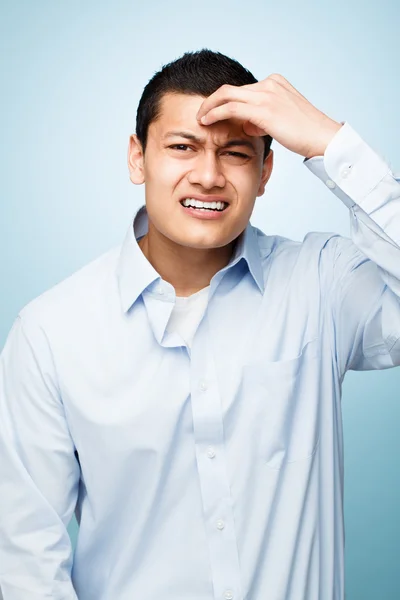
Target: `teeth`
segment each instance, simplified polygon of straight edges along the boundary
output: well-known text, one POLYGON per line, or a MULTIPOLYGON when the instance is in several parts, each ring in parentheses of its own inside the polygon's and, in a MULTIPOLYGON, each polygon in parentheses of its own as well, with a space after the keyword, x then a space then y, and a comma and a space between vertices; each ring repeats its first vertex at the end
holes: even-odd
POLYGON ((188 198, 184 200, 183 199, 182 204, 187 207, 194 207, 200 209, 210 209, 222 211, 227 203, 219 201, 218 202, 212 201, 214 202, 204 202, 194 199, 188 198))

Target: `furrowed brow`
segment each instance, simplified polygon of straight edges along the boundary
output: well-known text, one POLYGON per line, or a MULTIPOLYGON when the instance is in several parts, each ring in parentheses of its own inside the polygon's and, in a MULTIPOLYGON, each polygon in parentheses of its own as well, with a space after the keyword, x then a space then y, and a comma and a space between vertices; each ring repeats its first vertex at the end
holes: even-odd
POLYGON ((256 149, 252 143, 252 142, 246 140, 240 139, 232 139, 234 140, 230 140, 227 142, 222 146, 223 148, 240 147, 244 147, 248 148, 254 152, 255 153, 257 153, 256 149))
MULTIPOLYGON (((164 140, 173 137, 180 137, 194 142, 200 144, 204 144, 205 140, 191 133, 183 131, 168 131, 164 136, 164 140)), ((246 140, 239 138, 230 140, 220 146, 222 148, 241 147, 245 147, 251 150, 257 155, 257 150, 251 141, 246 140)))

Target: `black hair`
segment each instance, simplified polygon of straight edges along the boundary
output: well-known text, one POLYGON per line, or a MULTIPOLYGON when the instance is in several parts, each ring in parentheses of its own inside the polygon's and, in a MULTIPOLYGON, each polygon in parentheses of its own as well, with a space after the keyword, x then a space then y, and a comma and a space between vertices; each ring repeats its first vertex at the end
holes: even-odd
MULTIPOLYGON (((160 114, 161 100, 166 93, 180 93, 208 97, 224 84, 240 86, 258 82, 252 73, 235 60, 219 52, 215 52, 208 49, 203 49, 195 52, 188 52, 178 59, 163 66, 151 79, 145 87, 138 105, 136 120, 136 134, 142 146, 144 152, 146 148, 148 129, 151 122, 156 120, 160 114)), ((271 135, 263 136, 265 145, 264 160, 269 153, 272 141, 271 135)))

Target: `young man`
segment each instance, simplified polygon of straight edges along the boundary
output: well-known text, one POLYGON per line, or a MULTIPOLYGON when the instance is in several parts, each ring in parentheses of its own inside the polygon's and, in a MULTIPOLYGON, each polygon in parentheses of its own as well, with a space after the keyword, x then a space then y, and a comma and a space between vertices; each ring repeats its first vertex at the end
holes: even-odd
POLYGON ((131 181, 145 185, 145 205, 137 214, 123 243, 28 304, 17 317, 1 355, 0 394, 0 484, 1 510, 0 583, 5 600, 245 600, 340 600, 344 599, 343 458, 340 399, 343 376, 348 369, 381 369, 400 365, 400 186, 388 167, 347 123, 337 123, 315 108, 279 74, 259 82, 238 63, 221 54, 205 51, 186 54, 157 73, 145 88, 138 109, 136 135, 131 136, 128 155, 131 181), (352 241, 334 234, 310 233, 302 243, 264 234, 249 223, 256 197, 262 195, 272 170, 271 138, 305 158, 305 164, 350 210, 352 241), (80 529, 74 560, 66 528, 76 507, 80 529))

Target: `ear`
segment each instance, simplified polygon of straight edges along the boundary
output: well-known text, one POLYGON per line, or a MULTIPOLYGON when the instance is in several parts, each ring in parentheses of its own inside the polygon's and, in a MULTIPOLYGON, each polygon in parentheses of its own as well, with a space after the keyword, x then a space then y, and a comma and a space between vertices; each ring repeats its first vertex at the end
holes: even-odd
POLYGON ((265 159, 263 165, 262 175, 259 187, 257 194, 257 197, 262 196, 264 193, 266 185, 271 175, 273 166, 273 150, 270 150, 269 154, 265 159))
POLYGON ((145 179, 144 172, 144 159, 142 146, 136 134, 130 136, 128 148, 128 164, 130 179, 133 183, 138 185, 144 183, 145 179))

